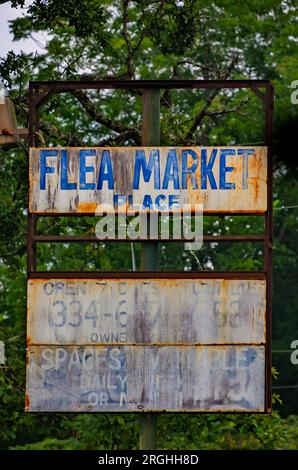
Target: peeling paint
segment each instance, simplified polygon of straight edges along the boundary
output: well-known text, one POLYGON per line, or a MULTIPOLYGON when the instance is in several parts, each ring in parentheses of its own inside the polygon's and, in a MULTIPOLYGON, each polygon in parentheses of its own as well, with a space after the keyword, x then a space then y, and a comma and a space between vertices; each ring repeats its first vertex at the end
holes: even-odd
POLYGON ((184 204, 203 204, 204 212, 264 213, 267 208, 267 147, 253 147, 247 161, 247 169, 244 165, 243 155, 236 153, 248 147, 125 147, 97 148, 30 148, 30 177, 29 206, 32 213, 94 213, 98 204, 108 204, 114 207, 115 200, 121 200, 125 209, 133 203, 142 207, 147 196, 153 203, 161 195, 166 205, 173 212, 180 212, 184 204), (158 152, 159 164, 156 178, 152 167, 144 178, 144 167, 140 172, 137 189, 134 183, 136 152, 144 152, 146 160, 144 164, 148 164, 151 152, 158 152), (202 187, 201 155, 204 150, 209 157, 214 150, 218 153, 209 174, 214 176, 215 188, 211 185, 209 177, 203 177, 207 180, 202 187), (98 175, 102 173, 101 164, 103 152, 109 152, 111 161, 110 171, 113 176, 113 187, 109 188, 107 178, 108 172, 105 168, 103 186, 99 190, 98 175), (191 164, 187 161, 187 167, 183 166, 182 151, 195 153, 198 157, 196 169, 189 175, 191 164), (90 162, 80 166, 80 152, 94 152, 90 162), (175 152, 178 168, 167 166, 167 159, 170 152, 175 152), (220 152, 231 150, 236 155, 227 155, 227 160, 224 166, 220 164, 220 152), (62 173, 62 152, 67 152, 67 174, 62 173), (41 152, 56 152, 55 156, 48 155, 45 163, 41 164, 41 152), (163 189, 163 183, 166 174, 169 180, 163 189), (243 185, 243 176, 247 172, 245 185, 243 185), (177 170, 176 188, 173 180, 177 170), (220 181, 224 181, 225 186, 220 187, 220 181), (41 174, 44 181, 42 187, 41 174), (185 180, 186 188, 182 184, 185 180), (171 200, 175 202, 171 207, 171 200), (192 181, 195 180, 198 187, 192 181))
POLYGON ((207 279, 203 282, 199 279, 143 279, 106 279, 104 283, 94 279, 71 280, 67 279, 35 279, 30 281, 28 287, 28 337, 32 344, 209 344, 260 344, 265 342, 265 304, 266 282, 261 280, 243 280, 207 279))
POLYGON ((102 346, 81 347, 69 346, 31 346, 29 352, 29 365, 27 369, 27 391, 29 398, 27 411, 81 411, 85 412, 162 411, 198 411, 216 412, 221 411, 264 412, 264 358, 265 354, 263 346, 224 346, 102 346))

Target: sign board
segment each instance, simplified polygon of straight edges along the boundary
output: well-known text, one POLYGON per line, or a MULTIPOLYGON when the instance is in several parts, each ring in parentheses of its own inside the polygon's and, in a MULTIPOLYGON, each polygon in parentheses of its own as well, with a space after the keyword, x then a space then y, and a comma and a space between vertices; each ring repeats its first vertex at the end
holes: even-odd
MULTIPOLYGON (((30 158, 29 165, 28 262, 28 308, 26 394, 26 410, 36 412, 184 411, 189 412, 271 412, 271 386, 272 236, 272 144, 274 91, 270 81, 248 80, 206 80, 114 81, 79 81, 31 82, 29 93, 30 108, 29 125, 30 158), (251 88, 265 106, 265 146, 177 147, 62 147, 36 148, 39 123, 37 108, 54 93, 83 89, 136 88, 143 91, 142 143, 153 143, 160 132, 154 124, 159 118, 159 96, 151 90, 161 88, 220 89, 251 88), (264 217, 263 235, 207 235, 207 241, 264 241, 264 271, 179 273, 154 272, 132 273, 37 272, 37 244, 44 242, 87 242, 96 240, 179 240, 196 241, 184 249, 198 249, 202 240, 202 215, 251 214, 264 217), (37 216, 90 215, 104 216, 96 224, 95 235, 50 235, 37 233, 37 216)), ((155 268, 155 255, 149 260, 149 248, 142 260, 143 270, 155 268)))
POLYGON ((265 303, 266 281, 261 279, 209 279, 185 278, 175 279, 171 278, 155 279, 142 278, 140 272, 140 278, 112 279, 31 279, 28 283, 28 332, 27 411, 147 411, 151 410, 186 411, 264 411, 265 403, 264 387, 265 361, 265 303))
POLYGON ((265 342, 265 302, 266 284, 264 280, 186 279, 141 279, 31 279, 28 285, 28 319, 27 330, 29 343, 58 345, 77 344, 194 344, 242 344, 252 343, 259 344, 265 342))
POLYGON ((31 346, 28 355, 27 378, 27 394, 26 407, 27 411, 99 411, 104 412, 117 411, 231 411, 264 411, 264 387, 265 361, 264 346, 116 346, 83 346, 31 346))
POLYGON ((129 212, 134 210, 145 211, 181 211, 185 205, 192 205, 195 212, 195 205, 203 205, 204 213, 264 213, 267 209, 267 147, 158 147, 64 148, 30 148, 30 187, 29 208, 31 213, 41 214, 86 213, 94 214, 99 205, 108 205, 111 211, 125 210, 129 212))

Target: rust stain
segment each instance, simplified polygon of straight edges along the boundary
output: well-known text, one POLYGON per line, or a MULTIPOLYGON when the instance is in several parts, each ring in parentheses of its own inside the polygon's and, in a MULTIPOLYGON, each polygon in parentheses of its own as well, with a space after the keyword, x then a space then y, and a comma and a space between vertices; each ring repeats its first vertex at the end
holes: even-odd
POLYGON ((26 360, 25 358, 26 362, 26 368, 28 366, 29 362, 29 348, 27 348, 26 355, 26 360))
POLYGON ((86 213, 90 213, 95 212, 98 205, 98 203, 96 202, 79 202, 77 208, 77 212, 86 213))
POLYGON ((30 407, 30 398, 28 393, 26 391, 25 398, 25 411, 29 411, 30 407))
MULTIPOLYGON (((59 186, 60 174, 60 153, 58 156, 55 174, 48 179, 47 188, 48 192, 39 189, 39 162, 38 153, 41 149, 30 149, 30 179, 29 196, 30 212, 35 213, 94 213, 98 205, 102 202, 113 204, 113 195, 119 194, 133 197, 133 202, 142 206, 144 195, 151 194, 154 198, 160 193, 167 195, 171 193, 171 186, 165 192, 154 188, 153 181, 141 182, 139 190, 135 190, 132 183, 134 170, 134 153, 136 149, 144 149, 148 153, 152 149, 159 149, 163 169, 169 147, 115 147, 109 148, 114 172, 114 190, 107 191, 106 186, 101 190, 94 190, 82 191, 79 187, 74 191, 66 191, 62 194, 59 186)), ((266 209, 267 169, 267 147, 255 147, 256 151, 249 159, 248 165, 249 173, 247 190, 242 188, 242 165, 239 158, 235 159, 232 173, 227 176, 227 181, 235 183, 235 190, 226 191, 219 189, 219 158, 214 165, 214 176, 217 182, 217 188, 211 189, 209 180, 207 180, 207 189, 201 189, 200 184, 197 189, 193 189, 190 172, 187 176, 188 190, 177 189, 174 193, 180 196, 180 204, 203 204, 205 213, 228 212, 251 213, 264 213, 266 209)), ((68 167, 69 171, 69 181, 78 182, 79 178, 79 166, 78 162, 79 148, 66 148, 69 153, 68 167)), ((194 174, 199 183, 201 179, 201 167, 200 162, 194 174)), ((96 158, 94 175, 98 175, 100 158, 96 158)), ((181 147, 176 147, 180 168, 181 164, 181 147)), ((118 210, 131 210, 124 204, 119 206, 118 210)), ((199 152, 201 147, 184 147, 199 152)), ((99 154, 104 148, 93 147, 99 154)), ((208 149, 215 148, 229 148, 227 147, 203 147, 208 149)), ((173 212, 181 212, 181 209, 174 208, 173 212)), ((232 146, 236 149, 244 147, 232 146)), ((190 167, 190 160, 186 164, 190 167)), ((147 212, 143 208, 141 212, 147 212)))

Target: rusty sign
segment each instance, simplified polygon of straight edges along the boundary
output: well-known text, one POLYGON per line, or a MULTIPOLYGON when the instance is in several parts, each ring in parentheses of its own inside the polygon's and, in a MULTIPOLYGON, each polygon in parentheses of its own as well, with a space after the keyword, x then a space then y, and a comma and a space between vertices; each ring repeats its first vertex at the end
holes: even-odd
POLYGON ((261 279, 141 279, 60 279, 56 277, 45 279, 30 279, 28 285, 28 336, 27 411, 144 411, 148 410, 213 411, 264 411, 264 384, 265 300, 266 282, 261 279))
POLYGON ((74 344, 190 344, 245 344, 249 343, 260 344, 265 342, 265 302, 266 284, 265 280, 209 279, 139 279, 31 279, 28 284, 28 341, 34 345, 41 344, 61 345, 74 344))
POLYGON ((108 206, 110 211, 135 211, 181 211, 185 205, 202 205, 205 213, 229 212, 250 213, 264 213, 267 208, 267 147, 130 147, 96 148, 62 148, 30 148, 30 189, 29 206, 31 213, 41 214, 84 213, 95 213, 99 206, 108 206))
MULTIPOLYGON (((169 80, 79 81, 31 82, 29 88, 29 132, 30 158, 29 166, 28 261, 28 330, 26 396, 26 411, 87 411, 91 412, 130 411, 271 412, 272 211, 272 145, 274 89, 268 80, 169 80), (40 216, 86 215, 109 211, 118 213, 153 212, 182 212, 186 204, 192 212, 210 214, 253 214, 264 219, 264 234, 224 234, 203 236, 205 241, 264 242, 263 271, 231 272, 209 271, 176 273, 154 272, 43 272, 37 272, 37 244, 47 242, 100 242, 96 235, 53 235, 37 233, 37 221, 40 216), (82 89, 111 89, 139 89, 143 101, 142 145, 159 144, 159 129, 148 122, 148 100, 154 89, 240 89, 249 88, 263 103, 265 113, 264 146, 192 147, 38 148, 39 109, 53 94, 82 89)), ((155 261, 148 263, 150 246, 142 243, 143 269, 156 269, 155 261)), ((160 100, 155 93, 156 103, 156 123, 160 100)))

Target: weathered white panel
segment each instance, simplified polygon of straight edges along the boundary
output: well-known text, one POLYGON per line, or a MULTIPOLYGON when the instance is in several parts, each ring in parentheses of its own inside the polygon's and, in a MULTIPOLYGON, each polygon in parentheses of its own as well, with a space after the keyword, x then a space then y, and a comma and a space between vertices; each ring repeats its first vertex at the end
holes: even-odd
POLYGON ((79 347, 31 346, 28 353, 26 410, 31 411, 139 411, 157 410, 180 411, 264 411, 264 346, 196 346, 190 347, 174 346, 107 346, 79 347))
POLYGON ((150 196, 152 203, 180 211, 183 204, 202 204, 204 212, 265 212, 267 207, 267 147, 261 147, 118 147, 113 148, 31 148, 30 153, 30 211, 34 213, 94 213, 98 204, 109 204, 114 207, 115 198, 122 197, 122 208, 133 203, 142 208, 150 196), (152 162, 151 171, 144 179, 142 168, 139 180, 134 178, 136 172, 136 153, 144 152, 144 168, 149 163, 150 154, 155 155, 156 166, 152 162), (103 152, 110 157, 102 165, 103 152), (182 157, 183 152, 188 152, 185 158, 182 157), (249 153, 243 156, 243 150, 249 153))
POLYGON ((106 343, 119 344, 193 344, 250 343, 259 344, 265 342, 265 300, 266 284, 265 280, 207 279, 67 279, 33 279, 28 281, 28 341, 33 344, 102 344, 106 343))

